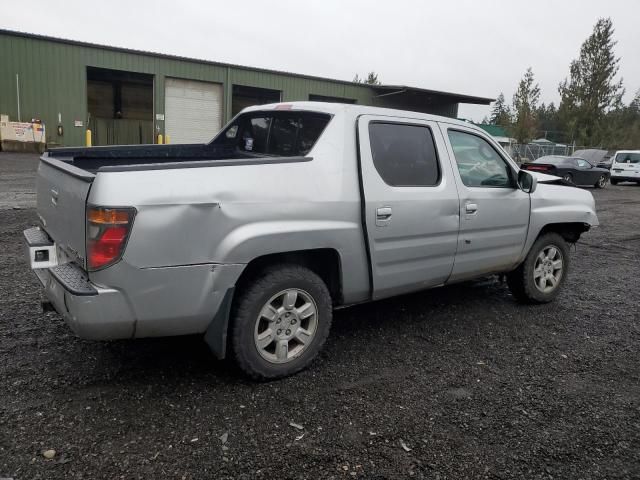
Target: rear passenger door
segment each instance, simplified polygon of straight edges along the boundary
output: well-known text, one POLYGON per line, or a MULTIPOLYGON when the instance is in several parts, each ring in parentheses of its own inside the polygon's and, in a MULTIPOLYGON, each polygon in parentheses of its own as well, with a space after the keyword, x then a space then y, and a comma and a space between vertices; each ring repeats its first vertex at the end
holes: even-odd
POLYGON ((459 204, 451 163, 448 159, 443 137, 435 122, 393 117, 363 115, 358 120, 359 151, 367 237, 371 256, 374 298, 380 298, 442 284, 448 279, 451 273, 456 250, 459 225, 459 204))
POLYGON ((530 197, 517 186, 517 168, 501 152, 495 144, 478 131, 461 126, 442 123, 442 130, 446 138, 455 169, 455 174, 460 197, 460 233, 455 263, 451 277, 452 282, 480 276, 484 274, 504 271, 516 265, 522 253, 528 231, 530 212, 530 197))

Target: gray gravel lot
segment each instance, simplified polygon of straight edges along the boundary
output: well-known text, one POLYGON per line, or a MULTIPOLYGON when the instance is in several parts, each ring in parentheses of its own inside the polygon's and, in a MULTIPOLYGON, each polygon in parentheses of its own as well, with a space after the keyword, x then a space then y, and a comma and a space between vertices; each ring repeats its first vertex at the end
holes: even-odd
POLYGON ((23 259, 21 230, 36 223, 31 187, 36 164, 34 156, 0 154, 0 478, 29 479, 373 478, 488 479, 519 478, 551 479, 640 478, 640 186, 622 185, 595 192, 601 227, 585 235, 572 254, 572 271, 564 292, 556 303, 542 306, 516 305, 505 286, 492 279, 414 294, 338 311, 325 350, 312 368, 284 381, 258 384, 245 381, 229 363, 214 360, 198 337, 108 342, 93 342, 76 339, 57 314, 44 314, 39 311, 40 288, 23 259), (56 449, 53 459, 44 458, 42 451, 56 449))

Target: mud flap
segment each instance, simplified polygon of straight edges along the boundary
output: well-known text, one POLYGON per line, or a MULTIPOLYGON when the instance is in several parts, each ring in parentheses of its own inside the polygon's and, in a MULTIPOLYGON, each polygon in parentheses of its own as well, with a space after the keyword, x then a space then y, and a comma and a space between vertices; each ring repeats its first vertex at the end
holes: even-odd
POLYGON ((231 287, 227 291, 216 314, 205 333, 204 339, 215 357, 221 360, 225 358, 226 354, 227 334, 230 311, 235 287, 231 287))

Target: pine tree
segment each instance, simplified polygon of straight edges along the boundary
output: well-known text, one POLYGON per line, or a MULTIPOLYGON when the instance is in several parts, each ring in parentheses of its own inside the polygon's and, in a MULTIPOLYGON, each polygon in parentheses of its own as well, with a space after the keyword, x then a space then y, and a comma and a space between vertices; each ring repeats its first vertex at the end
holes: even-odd
POLYGON ((489 120, 489 124, 498 125, 505 127, 509 127, 511 123, 511 113, 509 107, 506 103, 505 98, 501 91, 493 106, 489 120))
POLYGON ((536 133, 537 127, 535 114, 540 94, 540 90, 539 86, 535 81, 532 69, 528 68, 519 84, 518 88, 512 99, 514 120, 512 132, 515 139, 520 143, 527 143, 531 141, 536 133))
POLYGON ((629 107, 632 111, 633 112, 639 115, 640 115, 640 88, 636 93, 634 97, 629 106, 629 107))
POLYGON ((640 89, 628 106, 624 106, 610 111, 606 114, 602 129, 606 136, 606 142, 604 145, 609 149, 638 149, 640 146, 640 89))
POLYGON ((606 140, 604 118, 607 112, 621 107, 621 99, 624 92, 621 79, 616 82, 615 78, 619 69, 620 58, 615 58, 614 47, 617 43, 613 38, 614 30, 611 18, 601 18, 597 22, 592 33, 581 46, 579 58, 571 62, 569 78, 564 80, 559 87, 561 97, 560 116, 576 143, 583 145, 597 145, 606 140))
POLYGON ((366 78, 361 78, 357 73, 355 76, 353 80, 354 83, 361 83, 371 85, 380 85, 381 83, 378 78, 378 74, 372 71, 368 73, 366 78))
POLYGON ((537 127, 539 131, 538 135, 554 142, 565 142, 564 134, 561 130, 558 119, 558 112, 553 101, 549 105, 541 104, 536 111, 537 127))

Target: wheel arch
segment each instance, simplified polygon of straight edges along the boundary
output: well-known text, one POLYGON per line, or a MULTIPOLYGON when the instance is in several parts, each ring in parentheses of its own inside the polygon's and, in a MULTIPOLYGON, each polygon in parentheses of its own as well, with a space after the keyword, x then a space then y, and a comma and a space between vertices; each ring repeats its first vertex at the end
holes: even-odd
POLYGON ((230 316, 234 302, 244 286, 259 272, 269 267, 279 265, 289 265, 293 264, 307 267, 321 278, 327 286, 334 306, 340 305, 343 301, 342 288, 342 262, 339 252, 332 248, 315 248, 317 249, 300 250, 272 253, 259 256, 250 261, 243 270, 234 286, 227 290, 222 305, 205 333, 204 338, 214 356, 220 359, 225 359, 228 346, 228 333, 230 316))
POLYGON ((266 268, 278 265, 293 264, 308 268, 319 276, 327 284, 334 306, 341 305, 343 301, 343 281, 342 260, 339 252, 333 248, 315 248, 311 249, 287 251, 267 254, 256 257, 247 264, 236 283, 236 291, 240 290, 244 284, 249 281, 259 272, 266 268))
POLYGON ((576 243, 579 239, 582 233, 588 232, 591 228, 589 224, 580 222, 559 222, 557 223, 550 223, 543 226, 536 237, 536 239, 545 234, 551 232, 557 233, 564 238, 563 239, 569 243, 576 243))

